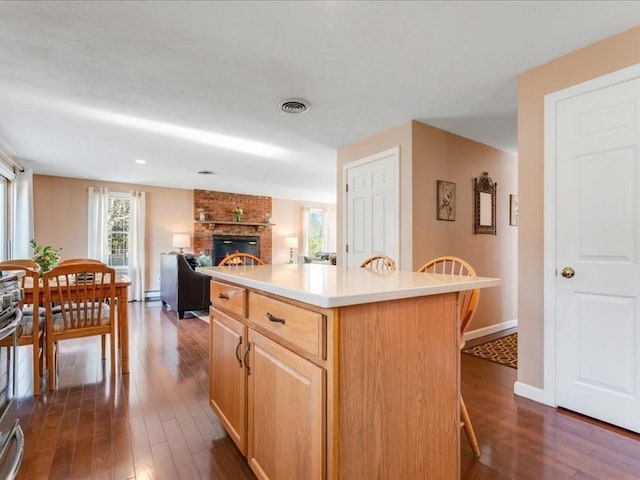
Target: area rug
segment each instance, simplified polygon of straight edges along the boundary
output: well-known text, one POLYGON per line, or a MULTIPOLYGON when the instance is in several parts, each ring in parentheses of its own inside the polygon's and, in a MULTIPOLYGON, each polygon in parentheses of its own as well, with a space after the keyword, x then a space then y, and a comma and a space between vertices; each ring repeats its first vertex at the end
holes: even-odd
POLYGON ((475 346, 464 348, 462 352, 469 355, 477 357, 514 368, 517 368, 517 332, 509 335, 492 340, 475 346))

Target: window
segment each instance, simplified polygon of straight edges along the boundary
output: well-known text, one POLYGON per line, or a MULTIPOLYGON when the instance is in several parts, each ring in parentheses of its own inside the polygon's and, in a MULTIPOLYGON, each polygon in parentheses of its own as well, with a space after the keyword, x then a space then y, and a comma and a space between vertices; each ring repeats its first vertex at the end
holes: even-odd
POLYGON ((8 259, 7 246, 9 242, 8 229, 7 229, 9 213, 8 190, 8 180, 4 176, 0 176, 0 260, 4 260, 8 259))
POLYGON ((87 250, 88 257, 98 259, 104 262, 121 273, 127 272, 131 280, 130 299, 136 301, 144 300, 145 293, 145 268, 146 262, 145 239, 145 225, 146 197, 145 192, 131 191, 126 193, 120 192, 111 192, 108 188, 88 187, 88 216, 87 223, 88 227, 87 250))
POLYGON ((305 237, 306 241, 305 248, 306 255, 311 256, 316 256, 320 252, 325 251, 327 233, 327 227, 326 210, 315 208, 305 208, 305 237))
POLYGON ((110 192, 109 196, 107 212, 107 262, 110 267, 124 267, 128 266, 129 260, 129 247, 128 243, 130 227, 130 211, 131 203, 129 194, 110 192))

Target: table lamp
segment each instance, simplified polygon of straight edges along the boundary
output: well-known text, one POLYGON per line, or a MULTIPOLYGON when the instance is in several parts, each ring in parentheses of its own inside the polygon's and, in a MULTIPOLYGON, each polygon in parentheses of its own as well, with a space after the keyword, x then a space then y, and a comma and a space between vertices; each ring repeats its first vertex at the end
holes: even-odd
POLYGON ((298 248, 298 237, 288 237, 286 238, 285 239, 285 244, 290 250, 290 257, 289 264, 293 264, 294 263, 293 258, 293 250, 294 248, 298 248))
POLYGON ((190 248, 190 234, 173 234, 173 239, 172 244, 174 248, 179 248, 179 253, 183 255, 183 248, 190 248))

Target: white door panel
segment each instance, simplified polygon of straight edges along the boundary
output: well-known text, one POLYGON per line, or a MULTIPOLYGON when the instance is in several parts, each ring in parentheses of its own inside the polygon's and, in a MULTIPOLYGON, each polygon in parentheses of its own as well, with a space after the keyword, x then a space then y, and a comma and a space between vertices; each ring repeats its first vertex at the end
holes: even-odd
POLYGON ((347 185, 345 200, 345 218, 346 244, 348 249, 346 257, 346 266, 358 266, 365 259, 375 253, 384 253, 399 261, 398 241, 399 223, 398 206, 399 202, 398 179, 398 149, 393 149, 344 166, 347 185))
POLYGON ((351 241, 353 252, 355 254, 362 254, 368 250, 367 240, 365 237, 365 225, 370 221, 367 217, 370 213, 369 203, 366 198, 356 198, 352 203, 352 227, 350 230, 352 240, 351 241))
POLYGON ((640 352, 640 263, 637 258, 640 245, 640 204, 638 190, 640 183, 640 108, 640 81, 638 79, 572 97, 557 103, 556 184, 557 211, 556 240, 557 267, 556 290, 556 398, 558 405, 635 431, 640 432, 640 352), (575 272, 574 278, 566 278, 561 274, 564 267, 571 267, 575 272))
POLYGON ((385 241, 385 233, 386 229, 391 227, 385 224, 393 214, 387 210, 387 206, 391 203, 385 194, 379 194, 372 197, 372 207, 371 211, 375 213, 381 212, 383 215, 374 214, 372 215, 371 224, 372 228, 371 243, 371 252, 384 252, 386 248, 385 241))

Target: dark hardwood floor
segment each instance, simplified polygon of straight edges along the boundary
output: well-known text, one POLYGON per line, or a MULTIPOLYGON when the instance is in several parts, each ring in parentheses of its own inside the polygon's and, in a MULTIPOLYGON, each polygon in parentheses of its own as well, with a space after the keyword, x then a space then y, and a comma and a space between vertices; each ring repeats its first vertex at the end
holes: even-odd
POLYGON ((198 478, 236 480, 255 478, 208 405, 208 323, 194 317, 178 321, 174 313, 162 309, 159 302, 129 304, 131 373, 113 380, 109 375, 109 362, 100 360, 100 338, 61 342, 60 355, 59 389, 54 393, 44 392, 38 400, 31 397, 32 387, 28 372, 30 368, 28 349, 23 347, 19 355, 20 385, 27 385, 28 391, 23 388, 19 406, 20 421, 25 433, 26 451, 18 479, 194 479, 198 478))
MULTIPOLYGON (((108 363, 100 359, 99 338, 63 341, 60 348, 60 382, 58 391, 33 398, 29 347, 19 348, 19 413, 27 447, 18 479, 217 479, 240 480, 256 479, 208 406, 208 323, 193 317, 178 321, 173 313, 162 309, 159 301, 145 304, 133 303, 129 305, 131 332, 131 373, 113 380, 108 375, 108 363)), ((594 479, 605 480, 640 479, 640 436, 565 411, 552 409, 515 396, 513 392, 516 370, 462 354, 462 386, 464 398, 480 444, 481 458, 475 460, 463 433, 461 445, 462 479, 594 479)))

